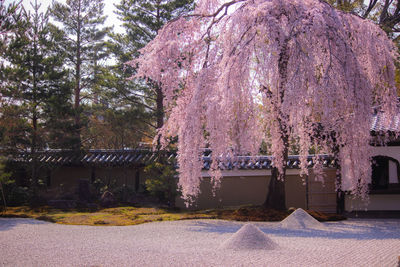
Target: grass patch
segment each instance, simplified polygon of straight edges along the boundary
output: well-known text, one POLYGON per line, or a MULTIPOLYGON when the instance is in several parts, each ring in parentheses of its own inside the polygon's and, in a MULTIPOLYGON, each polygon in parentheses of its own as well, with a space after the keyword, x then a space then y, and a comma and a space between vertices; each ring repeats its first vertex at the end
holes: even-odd
POLYGON ((38 220, 46 221, 50 222, 55 223, 58 222, 52 217, 50 216, 42 215, 35 218, 38 220))
MULTIPOLYGON (((291 213, 288 211, 279 211, 267 209, 257 206, 244 206, 236 208, 219 209, 196 211, 183 211, 171 210, 154 207, 132 207, 128 206, 124 207, 108 208, 95 211, 65 210, 60 210, 47 207, 33 208, 22 206, 24 207, 11 207, 0 213, 0 217, 12 217, 31 218, 60 224, 81 225, 114 226, 135 225, 149 222, 182 220, 197 219, 218 219, 240 221, 281 221, 291 213)), ((322 213, 323 212, 308 211, 313 217, 320 221, 332 221, 346 219, 342 215, 322 213)))

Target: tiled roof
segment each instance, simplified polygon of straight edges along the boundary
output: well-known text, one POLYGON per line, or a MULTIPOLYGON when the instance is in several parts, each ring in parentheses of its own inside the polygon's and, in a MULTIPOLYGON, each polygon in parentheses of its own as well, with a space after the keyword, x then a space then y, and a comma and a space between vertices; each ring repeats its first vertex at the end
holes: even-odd
MULTIPOLYGON (((137 149, 133 149, 131 150, 93 150, 83 151, 59 150, 49 150, 36 152, 37 161, 41 164, 54 165, 136 165, 147 164, 154 161, 158 155, 149 150, 137 149)), ((19 152, 13 155, 12 158, 13 162, 29 163, 34 160, 32 153, 24 151, 25 152, 19 152)))
MULTIPOLYGON (((252 156, 254 157, 246 156, 241 156, 236 158, 236 160, 229 160, 226 162, 222 162, 219 164, 219 168, 224 170, 241 169, 270 169, 273 167, 272 160, 272 156, 252 156)), ((286 166, 290 169, 298 169, 300 165, 300 161, 299 156, 289 156, 286 166)), ((332 156, 328 155, 319 155, 322 161, 324 167, 335 167, 336 165, 335 161, 332 156)), ((211 157, 207 156, 203 157, 204 165, 204 170, 209 170, 211 163, 211 157)), ((313 156, 315 155, 310 155, 307 159, 307 164, 310 168, 314 165, 313 156)))
POLYGON ((396 114, 395 116, 391 116, 388 120, 386 117, 386 113, 378 112, 373 115, 373 116, 371 124, 371 128, 370 128, 372 133, 387 132, 399 132, 400 130, 400 113, 396 114))
MULTIPOLYGON (((77 152, 65 150, 52 150, 40 151, 36 153, 38 163, 44 165, 78 165, 101 166, 114 166, 145 165, 155 161, 158 154, 146 149, 133 149, 131 150, 92 150, 77 152)), ((224 170, 241 169, 272 169, 272 156, 240 156, 232 160, 228 160, 220 163, 219 167, 224 170)), ((33 161, 33 155, 29 152, 20 152, 13 155, 12 162, 29 163, 33 161)), ((289 156, 287 167, 293 169, 299 168, 300 163, 299 156, 289 156)), ((324 167, 334 167, 335 163, 331 156, 327 155, 318 155, 322 158, 324 167)), ((204 166, 204 170, 210 170, 211 158, 207 152, 203 158, 204 166)), ((172 152, 166 152, 169 162, 174 163, 176 158, 176 154, 172 152)), ((309 167, 314 164, 312 155, 307 158, 309 167)))

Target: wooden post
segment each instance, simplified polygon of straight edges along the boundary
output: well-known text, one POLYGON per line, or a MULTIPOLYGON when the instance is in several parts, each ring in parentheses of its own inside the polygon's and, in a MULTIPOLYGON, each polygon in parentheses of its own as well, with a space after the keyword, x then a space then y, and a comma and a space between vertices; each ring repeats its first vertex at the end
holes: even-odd
POLYGON ((135 191, 138 192, 140 184, 140 170, 138 169, 136 170, 135 181, 135 191))
POLYGON ((305 176, 306 190, 306 208, 308 211, 309 207, 309 176, 307 175, 305 176))

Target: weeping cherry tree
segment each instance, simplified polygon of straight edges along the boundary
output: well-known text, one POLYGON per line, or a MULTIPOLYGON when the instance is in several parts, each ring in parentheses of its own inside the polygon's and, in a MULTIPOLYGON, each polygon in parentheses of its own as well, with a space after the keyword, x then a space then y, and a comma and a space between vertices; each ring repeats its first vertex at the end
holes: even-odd
MULTIPOLYGON (((157 37, 141 50, 141 57, 129 63, 139 67, 136 77, 147 78, 158 82, 162 87, 168 120, 159 132, 165 143, 169 136, 178 136, 179 185, 184 198, 190 203, 200 192, 203 147, 209 147, 212 152, 212 164, 210 169, 213 184, 218 187, 224 162, 241 155, 256 155, 263 140, 269 143, 274 165, 265 206, 280 209, 285 208, 284 179, 290 139, 296 139, 299 145, 301 175, 308 175, 307 159, 311 146, 321 153, 331 152, 332 147, 340 147, 339 152, 335 154, 341 167, 343 184, 356 195, 366 199, 371 172, 370 125, 373 107, 379 106, 389 120, 396 108, 395 71, 394 60, 397 55, 394 45, 377 25, 360 17, 337 10, 322 0, 235 0, 228 2, 213 0, 199 0, 193 13, 178 18, 166 24, 158 33, 157 37)), ((315 156, 314 172, 319 180, 322 176, 320 160, 315 156)))

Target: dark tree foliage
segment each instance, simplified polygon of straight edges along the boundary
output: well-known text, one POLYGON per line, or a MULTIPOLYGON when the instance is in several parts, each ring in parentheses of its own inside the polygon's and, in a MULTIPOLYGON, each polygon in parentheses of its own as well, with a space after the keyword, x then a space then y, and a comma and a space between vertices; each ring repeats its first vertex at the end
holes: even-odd
MULTIPOLYGON (((138 50, 143 47, 156 36, 159 29, 168 21, 192 10, 194 5, 193 0, 176 0, 172 1, 150 0, 122 0, 116 7, 117 13, 122 21, 125 34, 114 34, 111 48, 117 60, 117 64, 114 68, 116 75, 123 79, 134 75, 135 69, 124 63, 138 56, 138 50)), ((163 95, 159 84, 155 83, 134 82, 130 82, 128 87, 121 85, 115 85, 115 91, 120 97, 133 104, 143 106, 147 112, 146 123, 152 130, 151 135, 155 135, 155 130, 161 128, 164 122, 164 118, 163 95)))
POLYGON ((82 104, 84 100, 90 100, 93 95, 93 89, 96 83, 101 61, 107 56, 105 49, 106 45, 105 38, 110 29, 102 26, 106 18, 103 14, 104 4, 102 0, 67 0, 65 4, 54 2, 51 11, 53 18, 58 22, 62 24, 62 30, 65 36, 64 40, 62 43, 63 51, 66 55, 68 60, 68 67, 70 70, 70 80, 73 85, 73 103, 75 131, 76 138, 78 141, 74 148, 80 149, 82 145, 81 140, 81 131, 84 124, 82 118, 84 114, 82 104))
POLYGON ((8 5, 6 5, 5 0, 0 0, 0 40, 1 46, 0 48, 4 49, 4 46, 7 39, 11 33, 19 27, 21 26, 21 7, 20 2, 13 2, 8 5))
MULTIPOLYGON (((65 82, 66 72, 63 68, 63 55, 57 44, 62 38, 62 34, 48 22, 49 18, 48 13, 41 13, 39 4, 35 1, 32 5, 33 12, 23 12, 24 26, 18 28, 14 35, 9 41, 4 57, 8 64, 4 64, 1 71, 2 91, 1 113, 3 117, 0 123, 1 142, 3 148, 29 150, 34 156, 37 151, 48 146, 49 136, 57 129, 51 123, 52 112, 60 109, 62 105, 53 105, 51 101, 67 102, 70 97, 68 83, 65 82)), ((32 178, 35 183, 37 182, 35 159, 32 168, 32 178)), ((64 139, 68 134, 62 133, 64 139)), ((61 112, 66 113, 66 109, 61 112)))

